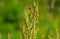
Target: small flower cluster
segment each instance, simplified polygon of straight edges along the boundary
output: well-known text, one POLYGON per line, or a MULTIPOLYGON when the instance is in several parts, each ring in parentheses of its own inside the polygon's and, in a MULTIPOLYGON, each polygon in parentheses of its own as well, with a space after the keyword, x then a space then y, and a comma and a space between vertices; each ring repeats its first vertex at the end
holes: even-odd
POLYGON ((34 1, 33 4, 34 8, 31 6, 24 9, 24 17, 26 26, 23 28, 24 39, 36 39, 37 32, 37 28, 38 16, 38 3, 34 1), (24 30, 24 28, 25 28, 25 29, 24 30))

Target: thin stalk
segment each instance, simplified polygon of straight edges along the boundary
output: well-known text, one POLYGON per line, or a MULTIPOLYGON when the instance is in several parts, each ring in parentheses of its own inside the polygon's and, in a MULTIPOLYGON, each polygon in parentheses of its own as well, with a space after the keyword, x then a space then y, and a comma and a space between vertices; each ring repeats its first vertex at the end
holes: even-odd
POLYGON ((57 28, 56 31, 56 39, 59 39, 59 33, 57 28))
POLYGON ((54 9, 55 5, 55 0, 51 0, 51 8, 54 9))
POLYGON ((10 32, 8 32, 8 39, 10 39, 10 32))
POLYGON ((54 39, 49 35, 48 35, 49 39, 54 39))
POLYGON ((2 35, 0 31, 0 39, 2 38, 2 35))

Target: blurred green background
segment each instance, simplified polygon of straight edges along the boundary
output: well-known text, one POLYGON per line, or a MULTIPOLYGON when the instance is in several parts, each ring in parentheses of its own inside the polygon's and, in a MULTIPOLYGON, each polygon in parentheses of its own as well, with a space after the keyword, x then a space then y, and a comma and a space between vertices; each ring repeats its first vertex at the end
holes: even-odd
MULTIPOLYGON (((22 25, 24 25, 24 8, 25 6, 29 6, 33 4, 33 0, 0 0, 0 33, 1 33, 0 39, 8 39, 8 32, 10 32, 11 33, 11 39, 23 39, 21 37, 22 36, 22 32, 21 29, 19 29, 19 27, 21 23, 22 25)), ((56 29, 60 29, 60 0, 35 0, 38 1, 38 9, 39 9, 39 20, 38 20, 38 26, 37 27, 38 27, 38 34, 36 39, 51 39, 48 37, 48 35, 51 35, 52 39, 56 39, 56 29), (54 8, 52 8, 51 4, 53 4, 54 8), (54 2, 52 3, 52 2, 54 2), (55 2, 54 1, 55 1, 55 2)), ((60 30, 58 34, 59 34, 59 38, 60 38, 60 30)))

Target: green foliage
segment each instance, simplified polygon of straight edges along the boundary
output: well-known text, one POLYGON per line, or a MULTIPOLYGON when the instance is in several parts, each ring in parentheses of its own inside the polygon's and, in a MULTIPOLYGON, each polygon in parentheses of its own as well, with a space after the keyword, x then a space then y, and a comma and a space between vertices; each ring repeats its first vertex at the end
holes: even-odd
MULTIPOLYGON (((2 39, 8 39, 7 33, 10 32, 11 32, 11 39, 21 39, 22 31, 20 28, 23 28, 21 27, 25 26, 24 19, 24 10, 25 6, 33 6, 33 0, 0 0, 0 32, 2 35, 2 39)), ((36 39, 42 39, 43 36, 45 36, 45 39, 48 39, 48 35, 50 35, 54 38, 56 38, 56 28, 60 29, 60 0, 55 0, 55 4, 54 9, 51 9, 51 4, 52 0, 38 0, 38 7, 39 11, 38 9, 39 13, 39 17, 37 26, 38 28, 38 34, 36 39), (49 32, 50 32, 50 33, 49 34, 49 32)), ((60 31, 58 34, 60 35, 60 31)), ((29 11, 28 9, 27 12, 29 11)), ((32 19, 31 18, 31 20, 32 20, 32 19)))

